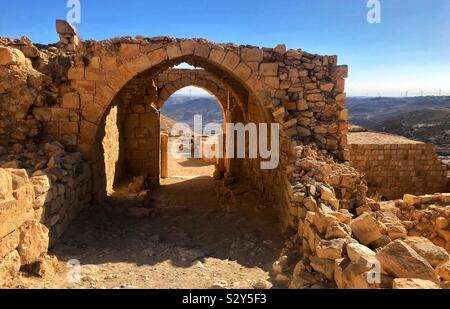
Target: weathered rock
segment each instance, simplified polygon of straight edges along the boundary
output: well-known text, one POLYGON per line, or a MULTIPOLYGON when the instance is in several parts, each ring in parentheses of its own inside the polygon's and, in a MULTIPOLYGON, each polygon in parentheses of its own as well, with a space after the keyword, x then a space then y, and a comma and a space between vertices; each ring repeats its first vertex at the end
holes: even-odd
POLYGON ((446 262, 450 260, 450 257, 446 250, 438 246, 434 245, 431 241, 426 238, 422 237, 407 237, 404 241, 420 255, 424 258, 429 262, 431 266, 435 267, 446 262))
POLYGON ((19 230, 16 230, 11 233, 0 239, 0 260, 2 259, 8 254, 17 248, 18 244, 19 244, 20 234, 19 230))
POLYGON ((339 222, 335 222, 330 224, 327 228, 325 238, 327 239, 342 238, 346 238, 351 237, 352 232, 351 228, 347 224, 339 222))
POLYGON ((6 170, 0 168, 0 200, 7 200, 12 198, 12 181, 11 174, 6 171, 6 170))
POLYGON ((77 32, 75 26, 68 22, 64 20, 56 20, 56 32, 61 35, 68 34, 72 35, 76 35, 77 32))
POLYGON ((321 240, 317 247, 316 248, 316 253, 319 258, 324 259, 328 259, 333 260, 337 259, 342 258, 345 243, 347 242, 346 239, 340 238, 339 239, 327 240, 321 240))
POLYGON ((433 281, 414 278, 395 278, 393 282, 393 289, 440 289, 440 287, 434 282, 433 281))
POLYGON ((271 289, 273 285, 268 281, 263 279, 260 279, 251 285, 255 289, 263 290, 264 289, 271 289))
POLYGON ((450 281, 450 262, 447 262, 447 263, 439 265, 436 269, 436 274, 444 281, 450 281))
POLYGON ((389 244, 379 252, 376 255, 377 260, 380 261, 382 268, 390 274, 399 278, 415 278, 434 281, 432 282, 438 282, 438 279, 431 265, 423 258, 404 242, 400 240, 396 240, 389 244))
POLYGON ((5 283, 4 280, 14 276, 17 274, 20 269, 21 264, 20 261, 20 257, 17 251, 15 250, 6 255, 3 259, 0 259, 0 285, 5 283))
POLYGON ((25 223, 20 229, 20 240, 19 244, 18 249, 22 264, 29 264, 33 262, 42 254, 47 252, 49 244, 49 231, 47 227, 41 224, 38 221, 34 220, 25 223))
POLYGON ((318 257, 314 256, 310 258, 310 264, 313 269, 318 272, 322 274, 329 280, 333 280, 334 276, 334 268, 335 264, 334 260, 322 259, 318 257))
POLYGON ((34 215, 32 205, 25 200, 18 200, 20 201, 12 200, 7 201, 0 201, 0 238, 4 237, 20 227, 25 221, 33 219, 34 215))
POLYGON ((14 48, 6 47, 0 47, 0 65, 14 65, 23 64, 27 61, 23 53, 19 50, 14 48))
POLYGON ((386 227, 382 223, 378 221, 369 213, 364 213, 364 214, 352 220, 350 226, 353 232, 356 237, 362 244, 367 245, 379 239, 382 235, 386 233, 386 227))
POLYGON ((146 180, 144 176, 140 176, 133 178, 133 181, 128 185, 129 190, 135 193, 138 193, 142 191, 146 188, 146 180))
POLYGON ((374 259, 376 259, 376 253, 367 247, 363 245, 356 243, 350 243, 346 245, 347 253, 347 254, 349 258, 352 262, 358 262, 358 260, 362 257, 366 260, 368 261, 374 259))

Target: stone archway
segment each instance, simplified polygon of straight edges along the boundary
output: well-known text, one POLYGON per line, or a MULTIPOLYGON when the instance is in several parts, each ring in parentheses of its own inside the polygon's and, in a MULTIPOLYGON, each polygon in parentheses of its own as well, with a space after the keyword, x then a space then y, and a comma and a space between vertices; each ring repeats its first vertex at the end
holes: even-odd
MULTIPOLYGON (((124 38, 99 42, 89 41, 80 46, 73 66, 68 73, 72 94, 79 97, 79 108, 73 111, 79 113, 79 134, 70 140, 83 155, 85 159, 93 161, 95 167, 99 160, 99 139, 106 113, 120 92, 137 77, 145 75, 153 79, 169 68, 184 62, 194 66, 203 68, 230 86, 240 100, 247 122, 259 123, 264 122, 278 122, 281 126, 281 160, 277 170, 261 171, 258 167, 258 160, 245 160, 245 170, 267 200, 275 201, 283 214, 285 225, 295 225, 297 214, 289 213, 290 189, 286 184, 289 171, 288 165, 296 160, 291 148, 298 143, 313 144, 337 157, 346 159, 346 150, 347 117, 345 106, 344 79, 347 73, 347 66, 337 66, 337 56, 323 56, 310 54, 301 50, 286 50, 282 44, 276 48, 262 48, 229 44, 215 44, 202 39, 176 39, 165 37, 140 39, 124 38)), ((143 97, 143 107, 157 111, 151 103, 157 101, 157 92, 148 87, 143 97)), ((95 168, 93 173, 101 176, 104 172, 95 168)))

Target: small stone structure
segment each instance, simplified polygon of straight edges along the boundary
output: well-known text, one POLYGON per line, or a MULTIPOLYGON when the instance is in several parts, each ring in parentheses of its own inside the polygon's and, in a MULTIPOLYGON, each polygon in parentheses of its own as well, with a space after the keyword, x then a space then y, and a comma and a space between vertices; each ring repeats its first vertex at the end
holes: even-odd
POLYGON ((435 146, 433 145, 415 141, 399 136, 389 134, 370 132, 350 132, 348 135, 348 147, 350 154, 350 161, 353 167, 364 174, 370 189, 369 194, 379 194, 388 199, 392 199, 401 198, 405 193, 409 193, 419 195, 430 193, 447 192, 450 185, 448 167, 439 160, 436 154, 435 146))
MULTIPOLYGON (((286 246, 297 252, 296 259, 302 258, 291 271, 288 256, 283 256, 274 264, 277 280, 289 283, 294 289, 308 286, 307 278, 318 276, 338 288, 368 288, 414 286, 449 286, 448 267, 443 253, 440 263, 428 261, 426 257, 440 250, 430 246, 418 246, 407 238, 407 232, 396 213, 383 211, 380 204, 366 196, 368 189, 366 180, 348 161, 351 157, 347 144, 348 123, 345 105, 344 81, 348 67, 337 65, 337 57, 317 55, 279 45, 274 48, 212 43, 204 39, 144 38, 127 37, 103 41, 80 41, 74 27, 59 20, 56 27, 62 41, 50 46, 35 46, 25 37, 19 40, 0 38, 0 161, 5 169, 0 169, 0 278, 16 272, 20 265, 34 264, 47 250, 49 233, 51 242, 56 239, 81 208, 91 203, 101 203, 118 178, 138 176, 143 173, 155 182, 160 180, 160 109, 171 93, 187 85, 197 85, 216 95, 224 111, 225 122, 260 123, 279 123, 281 127, 280 138, 280 164, 276 170, 261 170, 259 159, 225 159, 215 174, 223 193, 232 198, 241 183, 249 184, 259 192, 259 197, 277 209, 282 227, 289 237, 286 246), (367 282, 368 262, 373 259, 381 263, 383 281, 375 283, 367 282), (183 61, 205 70, 185 71, 170 69, 183 61), (23 248, 33 248, 32 254, 23 248)), ((434 222, 444 229, 449 229, 440 218, 434 222)), ((147 178, 141 175, 137 178, 142 185, 147 178)))

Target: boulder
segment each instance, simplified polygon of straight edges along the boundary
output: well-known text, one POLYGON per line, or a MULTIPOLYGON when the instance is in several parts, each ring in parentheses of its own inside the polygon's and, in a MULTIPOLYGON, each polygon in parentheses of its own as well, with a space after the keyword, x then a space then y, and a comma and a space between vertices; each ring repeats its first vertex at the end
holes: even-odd
POLYGON ((393 282, 393 289, 440 289, 440 287, 434 282, 433 281, 414 278, 395 278, 393 282))
POLYGON ((0 260, 2 259, 11 252, 16 249, 19 243, 19 240, 20 234, 19 230, 16 230, 11 233, 0 239, 0 260))
POLYGON ((24 54, 19 50, 14 48, 6 47, 0 47, 0 65, 18 65, 26 63, 26 59, 24 54))
POLYGON ((436 269, 436 274, 444 281, 450 281, 450 262, 447 262, 447 263, 439 265, 436 269))
POLYGON ((429 280, 435 282, 439 281, 431 265, 422 257, 403 241, 399 240, 395 240, 379 251, 376 255, 377 260, 380 261, 383 270, 397 278, 415 278, 429 280))
POLYGON ((47 227, 41 224, 36 220, 28 221, 20 228, 20 240, 18 248, 18 251, 23 265, 29 264, 35 261, 42 254, 47 252, 49 244, 49 231, 47 227))
POLYGON ((310 258, 310 266, 316 271, 322 274, 329 280, 333 280, 334 276, 334 270, 335 264, 334 260, 322 259, 318 257, 314 256, 310 258))
POLYGON ((350 227, 347 224, 339 222, 335 222, 333 223, 332 223, 327 227, 326 234, 325 238, 328 239, 340 238, 344 238, 351 237, 352 231, 350 227))
POLYGON ((361 257, 368 261, 375 259, 376 259, 376 253, 367 247, 361 244, 357 243, 349 243, 351 244, 347 244, 346 248, 347 250, 347 254, 349 258, 352 262, 358 262, 361 257))
POLYGON ((360 216, 352 220, 350 226, 353 232, 356 237, 362 244, 367 245, 375 241, 379 238, 386 233, 386 227, 382 223, 378 221, 369 213, 365 213, 360 216))
POLYGON ((34 214, 32 206, 27 200, 10 200, 6 201, 0 201, 0 238, 4 237, 20 227, 23 223, 34 218, 34 214))
POLYGON ((420 255, 424 258, 429 262, 431 266, 435 267, 441 264, 445 263, 450 260, 450 256, 445 249, 435 245, 428 239, 424 237, 407 237, 404 241, 420 255))
POLYGON ((72 35, 76 35, 77 31, 74 25, 64 20, 56 20, 56 32, 61 35, 69 34, 72 35))
POLYGON ((316 249, 316 253, 319 258, 324 259, 328 259, 333 260, 337 259, 342 258, 344 245, 347 242, 346 239, 340 238, 339 239, 327 240, 321 240, 317 246, 316 249))
POLYGON ((405 227, 403 225, 400 219, 393 213, 389 211, 386 211, 382 212, 378 212, 380 221, 387 227, 387 232, 389 237, 393 240, 400 239, 398 238, 403 239, 407 237, 407 231, 405 227))
POLYGON ((138 193, 142 191, 146 188, 146 180, 144 176, 137 176, 139 177, 134 177, 132 182, 128 185, 129 190, 135 193, 138 193))
POLYGON ((20 260, 20 256, 16 250, 14 250, 7 255, 2 259, 0 259, 0 285, 6 283, 2 280, 12 277, 16 275, 20 269, 21 264, 20 260))

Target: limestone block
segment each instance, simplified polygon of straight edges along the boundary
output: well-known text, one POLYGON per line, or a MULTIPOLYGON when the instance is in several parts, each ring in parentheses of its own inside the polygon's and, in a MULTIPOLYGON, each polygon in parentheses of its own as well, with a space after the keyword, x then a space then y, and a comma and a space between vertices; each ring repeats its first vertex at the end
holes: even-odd
POLYGON ((414 278, 428 280, 437 283, 439 281, 431 265, 422 257, 404 242, 400 240, 397 240, 392 242, 382 249, 376 254, 376 258, 380 261, 383 270, 387 271, 390 274, 398 278, 414 278))

